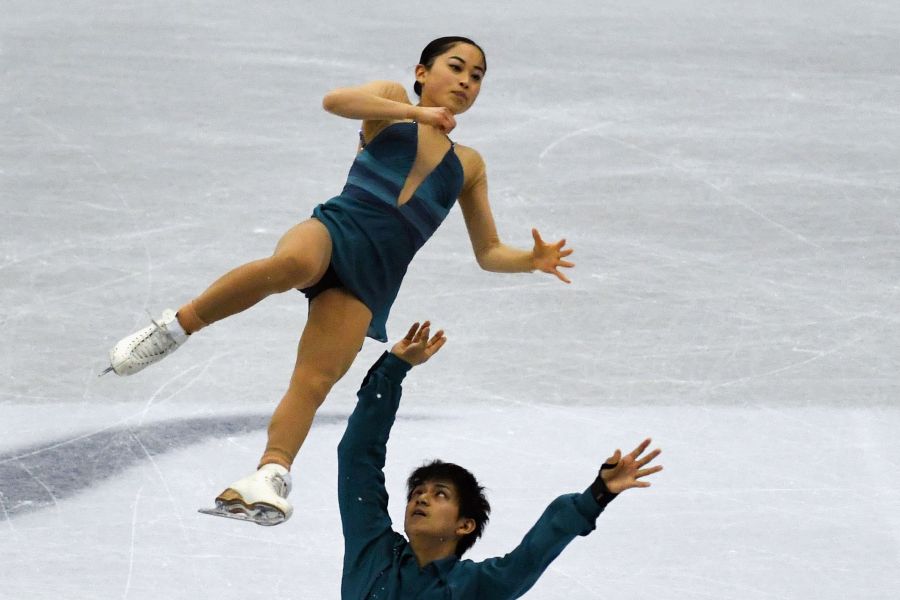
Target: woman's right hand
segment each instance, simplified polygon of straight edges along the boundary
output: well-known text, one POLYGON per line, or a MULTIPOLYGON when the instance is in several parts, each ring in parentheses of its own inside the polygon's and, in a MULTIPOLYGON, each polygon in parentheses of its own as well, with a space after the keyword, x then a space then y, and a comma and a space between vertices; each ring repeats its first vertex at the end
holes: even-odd
POLYGON ((448 134, 455 128, 456 124, 455 118, 451 110, 445 107, 431 107, 415 106, 413 112, 413 120, 436 128, 444 134, 448 134))

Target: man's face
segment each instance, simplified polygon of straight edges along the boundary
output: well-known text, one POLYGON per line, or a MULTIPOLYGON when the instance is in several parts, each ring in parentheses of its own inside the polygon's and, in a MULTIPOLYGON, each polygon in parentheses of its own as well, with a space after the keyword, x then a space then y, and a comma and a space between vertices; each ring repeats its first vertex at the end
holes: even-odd
POLYGON ((433 538, 438 541, 456 540, 472 531, 474 527, 474 520, 460 517, 458 493, 454 485, 450 481, 436 480, 428 480, 413 489, 408 501, 405 513, 404 527, 408 538, 419 537, 433 538))

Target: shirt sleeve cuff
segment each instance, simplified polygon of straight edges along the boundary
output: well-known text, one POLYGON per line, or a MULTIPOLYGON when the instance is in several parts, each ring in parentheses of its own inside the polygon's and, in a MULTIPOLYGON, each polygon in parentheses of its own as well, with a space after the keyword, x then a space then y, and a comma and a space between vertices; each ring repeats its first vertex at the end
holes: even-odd
POLYGON ((412 365, 389 352, 385 352, 379 361, 378 368, 383 375, 397 381, 402 381, 408 371, 412 370, 412 365))
POLYGON ((372 375, 377 372, 382 376, 401 383, 406 374, 413 366, 397 357, 389 352, 385 351, 369 369, 362 383, 362 389, 369 385, 372 375))
POLYGON ((593 495, 592 490, 589 488, 581 494, 576 496, 575 503, 578 510, 585 518, 592 520, 597 518, 603 511, 607 503, 598 501, 596 497, 593 495))

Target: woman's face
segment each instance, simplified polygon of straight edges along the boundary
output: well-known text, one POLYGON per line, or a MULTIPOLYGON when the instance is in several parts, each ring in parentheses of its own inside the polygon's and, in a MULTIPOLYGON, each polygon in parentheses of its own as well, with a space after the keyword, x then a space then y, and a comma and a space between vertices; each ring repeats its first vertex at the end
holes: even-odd
POLYGON ((484 57, 478 48, 466 43, 459 43, 436 58, 432 66, 428 68, 421 64, 416 66, 416 80, 422 85, 421 102, 422 106, 443 106, 449 109, 455 114, 459 114, 471 107, 478 95, 485 72, 484 57))

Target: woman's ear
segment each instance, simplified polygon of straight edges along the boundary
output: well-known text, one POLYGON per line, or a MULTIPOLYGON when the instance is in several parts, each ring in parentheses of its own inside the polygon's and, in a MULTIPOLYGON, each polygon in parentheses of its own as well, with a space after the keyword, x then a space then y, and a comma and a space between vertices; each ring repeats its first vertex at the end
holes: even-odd
POLYGON ((418 64, 415 68, 415 79, 420 85, 424 85, 425 81, 427 78, 428 69, 422 64, 418 64))

